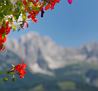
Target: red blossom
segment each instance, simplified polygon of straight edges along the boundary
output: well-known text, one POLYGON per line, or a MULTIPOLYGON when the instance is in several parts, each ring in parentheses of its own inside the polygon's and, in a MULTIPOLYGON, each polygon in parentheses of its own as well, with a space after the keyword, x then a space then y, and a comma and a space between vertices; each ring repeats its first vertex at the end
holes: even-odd
POLYGON ((55 5, 61 1, 59 0, 50 0, 50 2, 45 6, 45 10, 52 9, 50 10, 54 9, 55 5))
POLYGON ((54 7, 56 3, 57 2, 51 2, 51 8, 50 6, 51 10, 55 8, 54 7))
POLYGON ((9 22, 6 22, 5 24, 5 28, 3 25, 0 29, 0 34, 5 34, 3 33, 8 34, 9 34, 11 29, 10 25, 9 27, 9 22))
POLYGON ((7 22, 9 21, 5 22, 5 26, 1 26, 0 31, 0 45, 3 45, 6 41, 6 35, 10 33, 11 27, 9 26, 9 22, 7 22))
POLYGON ((48 3, 45 7, 45 11, 46 10, 50 9, 51 5, 49 4, 48 3))
POLYGON ((3 37, 0 33, 0 45, 6 42, 6 36, 3 37))
POLYGON ((10 33, 11 27, 7 27, 5 33, 8 34, 10 33))
POLYGON ((2 26, 0 29, 0 34, 4 34, 5 32, 5 28, 2 26))
POLYGON ((37 22, 36 15, 39 13, 36 11, 31 11, 33 12, 29 12, 28 18, 31 18, 33 22, 37 22))
POLYGON ((20 78, 24 78, 24 76, 26 73, 26 71, 24 70, 20 70, 20 75, 19 76, 20 78))
POLYGON ((26 5, 27 5, 27 1, 26 0, 22 0, 23 4, 26 5))
POLYGON ((23 63, 24 64, 19 64, 15 66, 15 71, 18 72, 20 78, 24 78, 24 76, 26 73, 25 68, 26 70, 27 65, 23 63))

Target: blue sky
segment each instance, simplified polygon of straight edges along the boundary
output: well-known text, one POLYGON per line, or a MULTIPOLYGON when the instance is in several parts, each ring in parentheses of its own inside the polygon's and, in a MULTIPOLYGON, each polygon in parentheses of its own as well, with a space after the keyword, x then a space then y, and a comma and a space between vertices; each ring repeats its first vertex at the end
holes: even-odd
POLYGON ((29 24, 29 28, 25 30, 18 32, 12 32, 9 36, 9 38, 17 38, 24 34, 25 34, 30 31, 32 31, 40 33, 42 35, 46 35, 52 38, 57 44, 67 47, 76 47, 84 44, 87 43, 95 41, 98 41, 98 0, 73 0, 73 4, 71 5, 70 6, 67 2, 67 0, 61 0, 61 2, 57 5, 56 6, 54 10, 45 12, 44 18, 39 18, 39 20, 37 24, 33 24, 31 21, 29 24))

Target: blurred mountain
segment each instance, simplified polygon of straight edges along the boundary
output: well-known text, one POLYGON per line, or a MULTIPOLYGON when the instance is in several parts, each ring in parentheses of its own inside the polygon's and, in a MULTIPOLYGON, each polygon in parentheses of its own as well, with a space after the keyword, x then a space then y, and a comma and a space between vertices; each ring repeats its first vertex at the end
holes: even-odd
POLYGON ((42 36, 36 33, 33 33, 31 32, 27 34, 22 36, 17 40, 13 39, 9 40, 8 41, 6 45, 7 49, 6 53, 3 55, 1 52, 0 57, 0 70, 5 70, 12 65, 9 64, 19 64, 23 59, 28 66, 27 71, 29 72, 23 80, 19 80, 19 78, 14 84, 13 82, 1 83, 0 88, 0 90, 5 91, 49 91, 98 91, 98 45, 97 43, 87 44, 79 48, 65 48, 58 45, 52 41, 52 39, 46 36, 42 36))
POLYGON ((51 70, 61 68, 65 66, 66 65, 75 63, 84 61, 89 62, 91 62, 98 63, 98 44, 96 43, 91 44, 82 46, 81 48, 64 48, 59 46, 55 43, 50 38, 46 36, 42 36, 36 33, 33 33, 31 32, 23 36, 18 40, 10 40, 7 45, 7 48, 11 51, 18 55, 20 57, 24 58, 32 71, 35 72, 39 73, 39 72, 48 74, 51 70))

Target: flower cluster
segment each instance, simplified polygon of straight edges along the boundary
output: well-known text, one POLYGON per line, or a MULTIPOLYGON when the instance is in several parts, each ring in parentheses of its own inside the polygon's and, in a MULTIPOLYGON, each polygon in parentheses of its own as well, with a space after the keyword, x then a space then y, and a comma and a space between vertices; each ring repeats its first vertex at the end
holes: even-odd
POLYGON ((4 25, 0 27, 0 49, 1 51, 4 47, 4 45, 2 45, 6 42, 6 38, 9 33, 10 33, 11 27, 9 26, 9 22, 7 21, 3 23, 5 24, 4 25))
MULTIPOLYGON (((44 12, 50 9, 50 10, 54 9, 55 5, 61 1, 59 0, 4 0, 0 1, 0 48, 6 41, 7 34, 9 34, 10 30, 20 30, 21 28, 25 29, 24 28, 28 27, 28 25, 27 21, 30 20, 31 20, 36 23, 38 21, 37 19, 37 15, 40 14, 41 14, 41 18, 42 17, 44 16, 44 12)), ((71 4, 72 2, 72 0, 68 0, 68 3, 71 4)))
POLYGON ((20 63, 22 64, 12 65, 11 69, 8 70, 4 72, 1 70, 0 71, 0 76, 3 78, 0 78, 0 82, 1 81, 5 82, 9 80, 15 81, 17 77, 17 75, 21 78, 19 79, 23 79, 26 73, 26 69, 27 65, 24 63, 20 63))
POLYGON ((17 66, 16 64, 14 71, 18 73, 20 78, 24 78, 24 76, 26 73, 25 68, 26 70, 27 65, 25 64, 18 64, 17 66))

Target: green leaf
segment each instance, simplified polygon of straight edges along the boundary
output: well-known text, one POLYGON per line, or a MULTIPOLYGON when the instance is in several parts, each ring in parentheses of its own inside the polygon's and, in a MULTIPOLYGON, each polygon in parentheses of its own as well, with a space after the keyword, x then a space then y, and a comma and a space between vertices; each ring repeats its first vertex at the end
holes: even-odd
POLYGON ((23 14, 22 17, 23 21, 27 20, 26 19, 26 14, 23 14))
POLYGON ((14 75, 16 73, 12 72, 7 72, 8 75, 14 75))
POLYGON ((16 29, 17 29, 15 25, 13 23, 12 28, 14 32, 16 29))
POLYGON ((3 74, 2 70, 1 72, 0 70, 0 75, 3 74))
POLYGON ((2 79, 4 80, 2 81, 6 81, 10 80, 6 77, 2 79))
POLYGON ((2 38, 5 38, 5 34, 6 36, 5 32, 3 35, 2 33, 2 38))
POLYGON ((33 10, 39 11, 41 9, 38 7, 33 7, 33 10))

